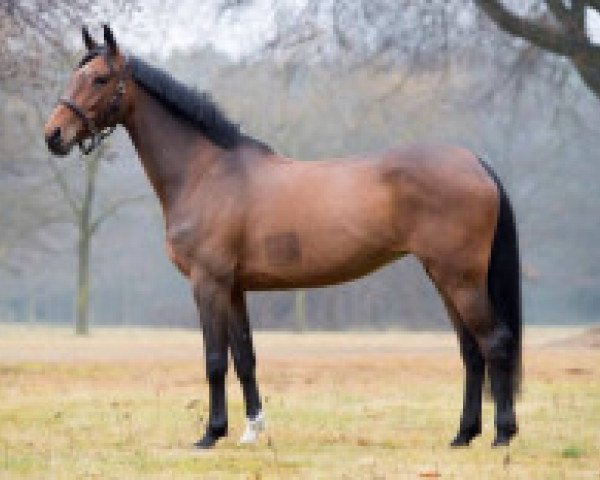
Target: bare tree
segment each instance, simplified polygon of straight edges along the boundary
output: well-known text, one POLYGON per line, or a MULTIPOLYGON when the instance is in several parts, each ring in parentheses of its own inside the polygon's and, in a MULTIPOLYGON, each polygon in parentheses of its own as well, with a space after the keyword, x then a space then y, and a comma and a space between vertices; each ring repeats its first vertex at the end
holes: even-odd
POLYGON ((42 68, 45 58, 56 54, 63 55, 68 49, 64 34, 66 25, 82 23, 91 10, 95 2, 88 0, 33 0, 29 1, 19 0, 0 0, 0 41, 2 45, 0 52, 0 85, 12 80, 38 85, 43 82, 43 75, 46 70, 42 68))
POLYGON ((34 255, 38 263, 42 254, 56 251, 54 238, 64 236, 64 225, 72 225, 77 233, 76 246, 77 268, 75 303, 75 332, 86 335, 89 331, 90 277, 90 261, 93 239, 103 224, 125 206, 141 200, 143 195, 122 195, 110 201, 98 201, 98 182, 102 163, 116 156, 109 148, 109 143, 103 143, 88 156, 78 153, 74 159, 65 159, 57 162, 54 157, 45 151, 45 146, 41 144, 41 129, 44 119, 42 107, 30 104, 22 106, 29 114, 27 119, 13 120, 11 133, 18 131, 23 144, 14 144, 12 149, 0 138, 1 149, 13 156, 16 164, 25 161, 32 155, 31 166, 23 173, 4 181, 6 187, 2 189, 2 197, 16 206, 0 218, 0 227, 4 227, 0 233, 0 268, 17 272, 19 264, 26 263, 25 257, 34 255), (76 162, 83 166, 83 171, 76 162), (32 137, 38 141, 31 142, 32 137))
POLYGON ((70 214, 70 221, 75 227, 77 234, 76 248, 77 264, 76 292, 75 301, 75 332, 80 335, 85 335, 89 333, 90 277, 90 260, 92 249, 92 241, 102 224, 112 216, 117 213, 120 208, 143 199, 143 195, 128 196, 116 199, 98 208, 96 206, 97 183, 99 170, 102 161, 110 156, 106 143, 102 145, 88 156, 80 155, 80 160, 84 166, 84 180, 82 189, 79 193, 70 183, 64 169, 58 166, 54 159, 50 156, 48 161, 56 183, 59 187, 70 214))
MULTIPOLYGON (((306 0, 300 4, 284 2, 274 5, 274 33, 264 47, 270 58, 285 66, 293 83, 296 74, 312 63, 326 63, 360 68, 366 64, 375 64, 377 68, 399 70, 409 75, 415 72, 436 71, 442 76, 452 68, 494 68, 501 84, 492 86, 492 90, 501 89, 532 72, 537 76, 544 75, 559 90, 566 58, 590 89, 598 95, 600 91, 600 46, 595 45, 586 29, 586 18, 600 14, 600 0, 474 0, 434 0, 413 2, 392 0, 338 0, 334 2, 319 0, 306 0), (491 18, 501 29, 529 42, 515 41, 493 31, 487 17, 491 18), (554 59, 545 51, 558 55, 554 59)), ((237 9, 248 8, 244 2, 222 2, 222 9, 237 9)))
POLYGON ((534 2, 530 7, 530 14, 526 16, 518 15, 500 0, 475 0, 476 3, 500 29, 514 36, 519 37, 544 50, 566 58, 570 61, 585 83, 600 98, 600 46, 594 44, 591 39, 586 27, 586 15, 590 15, 594 12, 600 15, 600 1, 596 0, 542 0, 534 2))
MULTIPOLYGON (((21 188, 5 191, 5 195, 18 195, 20 208, 15 210, 14 215, 2 216, 5 227, 0 235, 0 268, 15 271, 23 257, 14 255, 16 250, 41 252, 50 249, 45 243, 43 234, 51 226, 68 223, 73 224, 77 232, 77 272, 75 310, 75 332, 85 335, 89 330, 89 268, 93 237, 104 222, 126 204, 139 200, 141 196, 128 196, 103 205, 96 211, 97 183, 101 160, 109 155, 104 145, 90 156, 81 158, 84 168, 84 179, 81 189, 76 188, 77 181, 65 164, 59 166, 45 151, 45 147, 30 138, 39 139, 47 105, 48 92, 56 89, 58 76, 72 63, 71 46, 64 40, 65 25, 83 23, 90 20, 89 15, 93 10, 98 14, 96 3, 90 0, 0 0, 0 41, 4 47, 0 51, 0 91, 14 91, 23 105, 24 116, 12 115, 6 119, 12 128, 0 132, 0 143, 4 153, 0 168, 3 178, 19 184, 21 188), (48 199, 48 187, 58 187, 64 201, 62 206, 48 199), (28 198, 40 200, 40 195, 24 195, 24 191, 46 192, 44 201, 39 203, 23 201, 28 198), (46 161, 52 173, 49 179, 39 168, 46 161), (3 133, 12 130, 12 135, 3 133)), ((112 8, 124 8, 134 2, 123 0, 112 8)))

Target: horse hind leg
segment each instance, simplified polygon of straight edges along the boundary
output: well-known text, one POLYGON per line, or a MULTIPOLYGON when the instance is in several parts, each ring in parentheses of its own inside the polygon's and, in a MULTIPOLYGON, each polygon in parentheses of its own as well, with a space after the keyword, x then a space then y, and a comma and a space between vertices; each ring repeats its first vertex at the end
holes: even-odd
POLYGON ((511 351, 513 347, 512 334, 504 326, 499 326, 488 336, 486 344, 488 369, 490 377, 490 385, 495 404, 495 414, 496 436, 492 446, 507 446, 512 438, 518 431, 514 406, 515 391, 517 390, 516 379, 511 351))
MULTIPOLYGON (((486 282, 482 282, 479 286, 457 288, 450 296, 461 320, 464 333, 461 339, 461 350, 467 350, 467 356, 474 367, 475 373, 471 375, 472 387, 470 393, 480 404, 481 392, 481 385, 483 381, 483 368, 477 354, 477 350, 485 362, 490 376, 490 384, 495 406, 495 416, 496 436, 492 446, 508 445, 511 439, 517 432, 516 418, 514 409, 515 381, 514 349, 516 348, 514 336, 503 322, 497 319, 489 299, 486 282)), ((458 437, 458 441, 468 439, 468 434, 461 438, 462 422, 458 437)), ((470 426, 467 421, 466 427, 470 426)))
POLYGON ((454 447, 468 446, 473 439, 481 433, 482 419, 482 394, 485 371, 485 363, 483 355, 475 338, 464 325, 459 313, 448 296, 438 288, 458 336, 461 356, 465 370, 465 379, 463 403, 463 408, 458 432, 450 445, 454 447))

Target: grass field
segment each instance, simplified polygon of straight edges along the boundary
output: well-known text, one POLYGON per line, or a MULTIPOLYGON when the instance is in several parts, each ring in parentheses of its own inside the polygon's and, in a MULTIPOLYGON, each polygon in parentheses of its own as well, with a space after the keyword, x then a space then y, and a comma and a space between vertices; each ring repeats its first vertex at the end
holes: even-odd
POLYGON ((0 479, 147 478, 315 478, 380 479, 447 478, 600 479, 600 346, 591 333, 578 329, 528 329, 525 336, 524 387, 518 410, 521 432, 510 448, 492 450, 493 413, 488 402, 484 410, 484 434, 468 449, 451 450, 446 446, 456 430, 462 399, 462 369, 453 335, 445 333, 331 333, 305 334, 257 333, 256 339, 260 381, 269 428, 258 446, 241 448, 235 444, 244 426, 240 389, 232 374, 229 379, 230 435, 211 451, 194 451, 189 445, 201 435, 207 411, 207 386, 202 368, 201 336, 198 332, 108 329, 96 330, 90 338, 74 338, 68 330, 0 325, 0 479))

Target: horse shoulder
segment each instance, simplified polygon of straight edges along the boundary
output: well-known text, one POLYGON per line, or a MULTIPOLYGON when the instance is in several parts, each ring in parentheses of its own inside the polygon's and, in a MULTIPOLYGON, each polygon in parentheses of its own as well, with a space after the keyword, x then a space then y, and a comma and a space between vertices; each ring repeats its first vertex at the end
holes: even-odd
POLYGON ((193 271, 204 271, 206 275, 227 280, 235 270, 240 240, 242 236, 245 205, 243 198, 244 193, 237 183, 226 182, 218 185, 205 184, 175 205, 167 215, 166 230, 166 248, 169 258, 186 277, 191 278, 193 271))
POLYGON ((191 221, 181 220, 167 222, 165 244, 166 251, 168 256, 171 261, 179 270, 184 276, 189 277, 191 269, 191 264, 193 257, 193 250, 194 226, 191 221))

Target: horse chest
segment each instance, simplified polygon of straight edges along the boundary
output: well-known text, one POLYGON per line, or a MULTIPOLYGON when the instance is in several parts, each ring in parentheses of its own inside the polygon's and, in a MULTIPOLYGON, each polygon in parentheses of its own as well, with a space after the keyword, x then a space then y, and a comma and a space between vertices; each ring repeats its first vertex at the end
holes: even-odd
POLYGON ((191 222, 176 222, 169 225, 166 231, 166 240, 165 245, 167 254, 172 262, 185 276, 189 276, 193 257, 193 240, 194 227, 191 222))
POLYGON ((189 277, 192 270, 199 269, 218 276, 227 275, 228 266, 232 264, 231 257, 223 246, 227 244, 228 231, 218 228, 209 222, 194 221, 190 219, 169 222, 166 232, 166 250, 170 259, 174 264, 185 276, 189 277))

